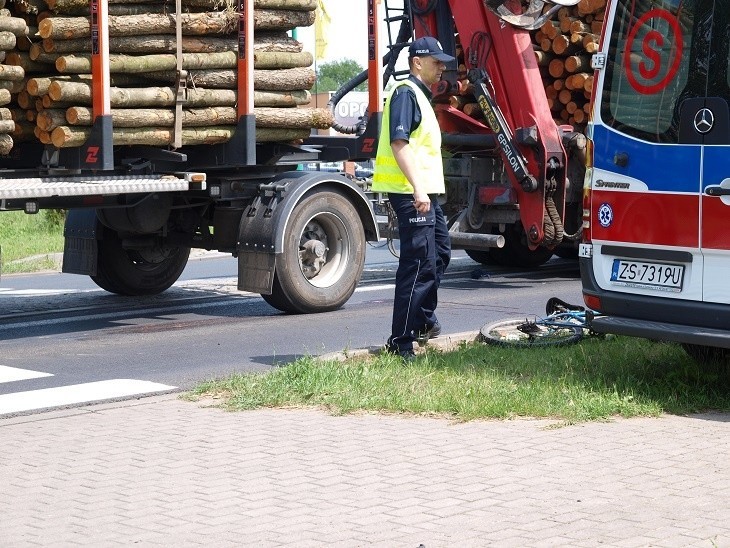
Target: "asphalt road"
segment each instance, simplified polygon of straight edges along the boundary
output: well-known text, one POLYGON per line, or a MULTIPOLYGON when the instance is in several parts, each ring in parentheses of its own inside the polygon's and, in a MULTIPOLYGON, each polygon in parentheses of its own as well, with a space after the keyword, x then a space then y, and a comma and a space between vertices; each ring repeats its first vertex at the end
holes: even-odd
MULTIPOLYGON (((162 295, 140 298, 118 297, 98 289, 88 278, 53 273, 4 277, 0 282, 0 415, 42 409, 49 404, 130 397, 139 394, 188 389, 200 381, 242 371, 262 371, 304 355, 320 355, 328 352, 383 345, 389 333, 395 259, 384 249, 370 249, 363 281, 347 304, 339 310, 325 314, 285 315, 270 307, 260 296, 236 290, 236 261, 230 257, 208 256, 192 260, 178 283, 162 295)), ((548 298, 555 295, 569 302, 581 302, 577 263, 556 259, 535 272, 483 267, 458 251, 442 285, 438 313, 445 335, 479 330, 485 323, 508 317, 541 314, 548 298)))

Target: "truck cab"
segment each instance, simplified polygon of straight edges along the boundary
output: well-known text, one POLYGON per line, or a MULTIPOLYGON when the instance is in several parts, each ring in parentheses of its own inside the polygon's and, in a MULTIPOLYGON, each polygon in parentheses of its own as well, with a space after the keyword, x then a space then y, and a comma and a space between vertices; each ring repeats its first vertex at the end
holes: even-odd
POLYGON ((600 314, 592 323, 596 331, 680 342, 694 358, 722 357, 730 350, 730 232, 730 118, 730 1, 611 0, 607 6, 600 51, 592 60, 595 73, 592 118, 588 128, 589 150, 584 192, 583 242, 579 252, 584 300, 588 307, 600 314))

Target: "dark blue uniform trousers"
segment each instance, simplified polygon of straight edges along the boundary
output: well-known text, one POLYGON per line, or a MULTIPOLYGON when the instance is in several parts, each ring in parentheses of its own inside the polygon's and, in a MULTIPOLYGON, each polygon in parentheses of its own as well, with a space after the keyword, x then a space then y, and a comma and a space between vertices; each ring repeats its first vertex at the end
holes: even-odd
POLYGON ((425 332, 438 322, 435 313, 437 305, 437 293, 441 278, 449 263, 451 254, 448 230, 442 210, 436 199, 432 198, 430 212, 421 214, 414 208, 412 195, 388 193, 389 200, 397 216, 399 229, 400 251, 399 265, 397 270, 391 335, 388 344, 391 349, 406 350, 413 348, 413 343, 419 332, 425 332))

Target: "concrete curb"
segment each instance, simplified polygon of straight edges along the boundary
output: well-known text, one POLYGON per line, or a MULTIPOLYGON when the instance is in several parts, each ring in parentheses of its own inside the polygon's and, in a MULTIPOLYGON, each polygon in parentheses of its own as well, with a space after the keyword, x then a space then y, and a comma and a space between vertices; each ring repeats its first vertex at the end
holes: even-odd
MULTIPOLYGON (((479 331, 471 331, 454 334, 443 335, 430 340, 424 346, 416 345, 416 354, 423 353, 426 347, 436 348, 443 351, 450 351, 454 350, 461 344, 467 342, 473 342, 477 341, 479 335, 479 331)), ((370 356, 376 356, 383 352, 383 346, 371 346, 366 348, 356 349, 347 349, 329 353, 318 356, 317 359, 323 361, 344 361, 354 358, 370 356)))

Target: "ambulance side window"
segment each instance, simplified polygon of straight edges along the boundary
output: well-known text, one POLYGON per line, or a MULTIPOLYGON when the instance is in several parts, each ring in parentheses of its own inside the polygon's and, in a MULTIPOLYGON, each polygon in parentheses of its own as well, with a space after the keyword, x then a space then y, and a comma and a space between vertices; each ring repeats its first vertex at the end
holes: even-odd
POLYGON ((620 0, 616 8, 616 16, 610 39, 610 46, 601 109, 601 117, 604 123, 624 133, 649 142, 677 143, 679 125, 678 114, 680 102, 689 97, 705 95, 707 66, 700 66, 695 61, 698 57, 706 59, 706 53, 696 52, 696 35, 702 31, 702 24, 711 24, 712 19, 699 21, 696 15, 699 0, 620 0))

